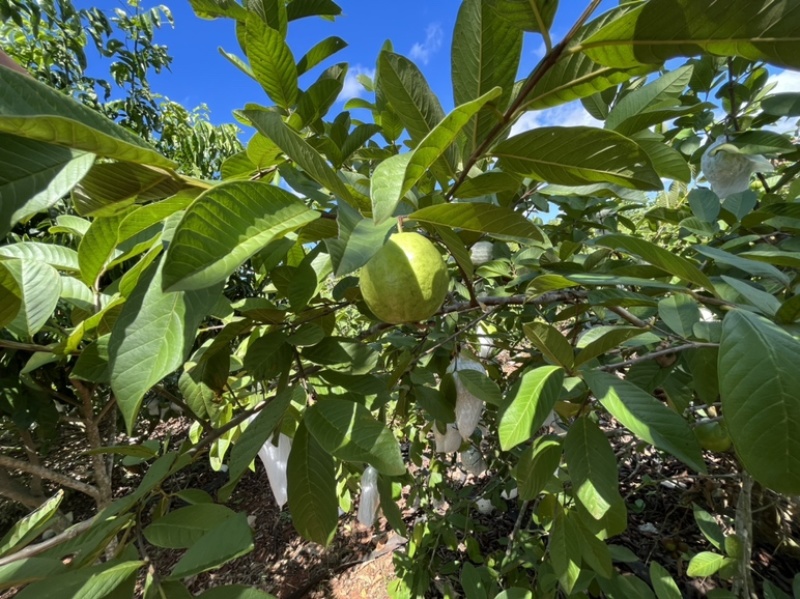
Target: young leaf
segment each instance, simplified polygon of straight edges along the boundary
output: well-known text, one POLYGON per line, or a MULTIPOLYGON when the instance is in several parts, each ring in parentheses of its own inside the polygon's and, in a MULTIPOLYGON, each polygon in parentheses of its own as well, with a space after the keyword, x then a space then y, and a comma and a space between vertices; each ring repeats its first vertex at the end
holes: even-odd
POLYGON ((272 242, 318 218, 320 213, 311 210, 290 193, 275 186, 250 181, 226 183, 215 187, 198 197, 185 212, 175 231, 173 239, 168 248, 164 264, 164 289, 174 291, 201 289, 224 281, 246 260, 272 242))
POLYGON ((11 528, 0 540, 0 556, 6 555, 24 547, 42 533, 57 511, 64 496, 63 489, 56 493, 33 512, 16 523, 11 528))
POLYGON ((560 393, 564 374, 563 369, 557 366, 542 366, 523 375, 520 386, 508 405, 502 412, 498 427, 498 432, 502 450, 507 451, 520 444, 529 440, 536 431, 540 428, 551 411, 560 393))
POLYGON ((287 464, 288 503, 294 526, 302 536, 308 540, 327 546, 334 536, 338 522, 336 484, 336 469, 332 455, 321 447, 302 422, 296 432, 287 464))
MULTIPOLYGON (((253 540, 252 531, 248 523, 246 514, 239 513, 221 520, 215 520, 211 529, 191 545, 172 570, 169 579, 176 580, 215 568, 252 551, 253 547, 253 540)), ((202 506, 193 506, 185 509, 198 508, 202 506)))
POLYGON ((638 437, 673 455, 698 472, 703 473, 707 471, 698 442, 687 422, 678 414, 632 383, 622 380, 611 374, 596 371, 584 372, 584 378, 596 397, 611 414, 638 437))
POLYGON ((576 420, 570 428, 564 441, 564 452, 573 486, 580 502, 595 519, 601 519, 615 503, 622 501, 618 488, 618 477, 617 462, 608 440, 596 424, 586 417, 581 417, 576 420))
POLYGON ((687 572, 687 576, 705 577, 714 575, 723 567, 728 564, 733 564, 736 560, 711 552, 700 552, 692 557, 688 565, 687 572))
POLYGON ((500 169, 551 183, 572 186, 577 186, 601 182, 619 185, 625 188, 645 190, 660 190, 663 186, 646 153, 639 145, 621 134, 608 130, 580 126, 576 127, 542 127, 519 134, 494 146, 491 153, 500 159, 499 165, 500 169))
MULTIPOLYGON (((510 100, 519 64, 522 47, 522 32, 518 26, 519 20, 504 18, 504 12, 482 0, 468 0, 460 5, 453 36, 451 59, 454 101, 457 106, 478 98, 497 86, 503 91, 496 102, 500 110, 504 110, 510 100)), ((497 121, 497 115, 487 110, 476 114, 464 128, 465 138, 462 155, 469 156, 480 143, 484 141, 497 121)))
POLYGON ((800 398, 795 391, 800 383, 800 374, 794 358, 800 350, 800 343, 790 334, 767 320, 748 312, 737 310, 728 313, 723 321, 719 358, 720 391, 726 424, 737 453, 745 467, 758 482, 779 492, 792 495, 800 493, 800 475, 797 465, 800 460, 800 398))
POLYGON ((313 405, 305 412, 304 421, 310 433, 326 451, 343 460, 369 463, 381 473, 391 476, 398 476, 404 474, 406 470, 400 451, 399 443, 389 429, 382 423, 376 420, 364 406, 355 402, 337 399, 327 399, 313 405))

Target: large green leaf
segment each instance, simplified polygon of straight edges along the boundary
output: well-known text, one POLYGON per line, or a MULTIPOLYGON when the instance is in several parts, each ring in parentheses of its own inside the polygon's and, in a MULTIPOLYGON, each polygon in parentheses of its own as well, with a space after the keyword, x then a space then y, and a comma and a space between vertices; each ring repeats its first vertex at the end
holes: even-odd
POLYGON ((722 336, 718 361, 723 414, 735 448, 745 467, 757 481, 774 490, 791 495, 800 494, 800 397, 797 393, 800 376, 796 361, 800 344, 794 337, 773 323, 749 312, 736 310, 728 313, 723 321, 722 336))
POLYGON ((520 30, 542 33, 548 31, 552 25, 558 5, 558 0, 488 0, 486 4, 501 17, 520 30))
POLYGON ((667 570, 656 561, 651 561, 649 571, 652 584, 658 599, 682 599, 682 595, 676 583, 667 570))
POLYGON ((692 262, 649 241, 620 234, 610 234, 599 238, 594 242, 599 245, 615 249, 620 249, 639 256, 647 262, 681 279, 694 283, 703 288, 713 292, 714 286, 708 277, 692 262))
POLYGON ((556 508, 556 513, 551 526, 548 542, 548 552, 552 566, 562 588, 567 596, 571 595, 581 573, 582 550, 580 537, 574 529, 572 518, 568 518, 569 513, 565 512, 559 504, 556 508))
POLYGON ((101 599, 107 596, 135 573, 146 562, 138 561, 128 561, 122 562, 116 560, 84 568, 76 568, 66 572, 45 578, 28 586, 15 596, 20 599, 62 599, 66 597, 85 599, 101 599))
MULTIPOLYGON (((413 142, 419 142, 429 134, 445 115, 438 99, 431 89, 424 76, 413 62, 400 55, 385 50, 379 55, 376 82, 379 93, 384 95, 408 132, 413 142)), ((443 172, 451 176, 455 174, 455 152, 448 152, 447 160, 436 163, 443 172)))
POLYGON ((562 448, 561 440, 555 436, 548 435, 539 437, 529 446, 525 449, 519 459, 516 470, 516 477, 518 484, 520 498, 524 500, 533 500, 540 494, 551 479, 561 460, 562 448))
POLYGON ((710 258, 719 263, 734 267, 743 271, 749 275, 771 279, 787 287, 790 283, 790 278, 775 267, 769 264, 736 255, 717 248, 706 246, 694 245, 693 249, 704 256, 710 258))
POLYGON ((303 0, 299 2, 290 2, 287 6, 287 19, 290 21, 313 16, 318 16, 328 18, 339 16, 343 10, 332 0, 303 0))
POLYGON ((137 136, 98 113, 63 94, 30 77, 7 68, 0 68, 0 131, 27 138, 67 146, 99 155, 126 161, 170 168, 175 164, 159 154, 137 136))
POLYGON ((367 408, 362 405, 351 401, 336 399, 326 399, 315 404, 306 411, 304 421, 311 434, 324 450, 343 460, 369 463, 381 473, 391 476, 398 476, 404 474, 406 470, 400 451, 399 443, 392 433, 385 425, 374 418, 367 408))
POLYGON ((13 273, 17 269, 10 270, 6 267, 3 261, 0 261, 0 328, 4 328, 15 319, 22 305, 23 292, 21 287, 13 273))
POLYGON ((538 228, 521 214, 510 209, 489 204, 479 203, 450 203, 431 206, 413 212, 406 218, 436 225, 484 233, 500 239, 525 240, 533 240, 544 241, 544 235, 538 228))
POLYGON ((430 131, 410 154, 397 156, 383 162, 375 171, 371 184, 371 191, 374 221, 378 224, 390 217, 398 203, 413 187, 456 140, 462 130, 469 121, 487 102, 500 96, 501 88, 494 88, 479 98, 458 106, 430 131), (388 163, 390 168, 384 167, 388 163))
POLYGON ((224 281, 245 261, 273 241, 319 217, 319 213, 309 209, 292 194, 275 186, 257 182, 234 182, 218 185, 197 198, 186 211, 176 229, 165 258, 163 283, 166 289, 175 290, 199 289, 224 281))
POLYGON ((333 36, 324 39, 311 48, 297 63, 297 74, 301 75, 337 52, 347 47, 347 43, 343 39, 333 36))
MULTIPOLYGON (((23 337, 30 338, 44 326, 55 310, 61 290, 61 279, 56 270, 50 265, 34 260, 7 259, 1 262, 6 271, 12 275, 21 294, 21 303, 14 319, 8 326, 10 330, 23 337)), ((17 294, 9 280, 3 287, 13 296, 17 294)), ((15 303, 12 298, 12 308, 15 303)))
POLYGON ((20 559, 0 567, 0 590, 4 590, 11 587, 21 586, 56 575, 65 569, 65 565, 59 560, 51 558, 32 557, 20 559))
POLYGON ((686 421, 678 414, 640 388, 611 374, 597 371, 584 372, 584 378, 595 396, 611 415, 640 438, 673 455, 698 472, 703 473, 707 471, 697 439, 686 421))
POLYGON ((0 540, 0 556, 6 555, 22 548, 35 539, 38 535, 42 533, 56 513, 64 496, 64 491, 60 490, 46 501, 34 511, 17 522, 10 529, 0 540))
POLYGON ((200 503, 172 511, 154 521, 143 530, 143 534, 149 543, 158 547, 174 549, 189 548, 214 528, 226 520, 237 515, 234 511, 222 505, 211 503, 200 503))
POLYGON ((499 164, 501 169, 556 184, 575 186, 601 182, 616 184, 626 188, 645 190, 657 190, 662 188, 662 183, 646 152, 635 142, 616 132, 589 127, 542 127, 521 133, 495 146, 490 152, 501 160, 499 164))
POLYGON ((245 513, 239 513, 230 517, 216 521, 214 527, 192 544, 174 567, 169 577, 171 579, 179 579, 212 569, 248 553, 253 550, 253 535, 245 513))
POLYGON ((246 49, 252 70, 256 79, 262 86, 273 101, 284 109, 288 109, 294 104, 297 97, 298 89, 297 81, 298 75, 293 55, 282 34, 268 25, 260 18, 255 15, 250 15, 247 20, 246 29, 246 49))
POLYGON ((45 210, 67 194, 91 168, 96 158, 93 154, 21 137, 0 133, 0 196, 3 204, 0 213, 0 236, 4 236, 17 223, 38 212, 45 210))
POLYGON ((578 366, 610 351, 626 341, 645 334, 647 331, 641 328, 635 327, 625 327, 621 326, 605 327, 595 327, 582 337, 578 345, 580 351, 574 360, 575 366, 578 366))
POLYGON ((222 285, 184 292, 164 292, 162 267, 165 259, 161 258, 143 273, 134 290, 124 305, 114 325, 109 343, 110 375, 111 386, 130 432, 133 426, 145 393, 156 383, 183 363, 193 345, 198 325, 217 301, 222 285))
POLYGON ((581 28, 554 66, 542 75, 526 98, 524 109, 540 109, 588 97, 638 76, 656 69, 655 65, 636 66, 626 69, 604 66, 595 62, 583 53, 574 51, 581 41, 592 35, 605 25, 632 9, 633 4, 626 4, 611 10, 581 28))
POLYGON ((597 63, 611 67, 626 68, 644 64, 657 64, 678 56, 691 56, 706 53, 722 56, 739 56, 756 61, 763 61, 790 68, 800 68, 800 57, 795 50, 800 40, 800 17, 792 0, 763 0, 754 11, 752 0, 652 0, 637 7, 587 38, 572 50, 581 50, 597 63))
POLYGON ((336 271, 336 276, 343 276, 352 272, 364 265, 382 248, 388 236, 396 226, 396 222, 388 221, 377 225, 370 219, 362 219, 355 226, 344 244, 343 252, 336 271))
POLYGON ((57 244, 32 241, 25 241, 16 243, 0 246, 0 256, 38 261, 43 262, 63 271, 75 272, 79 270, 77 253, 71 249, 57 244))
MULTIPOLYGON (((511 22, 489 2, 478 0, 467 0, 461 4, 454 29, 451 59, 454 101, 457 106, 478 98, 497 86, 503 90, 496 103, 500 110, 504 110, 509 102, 519 64, 522 47, 522 33, 517 24, 511 22)), ((463 156, 469 156, 481 142, 485 140, 491 130, 498 123, 497 114, 488 109, 474 116, 464 130, 463 156)))
POLYGON ((507 406, 501 413, 498 428, 501 448, 506 451, 529 440, 543 424, 555 404, 561 389, 564 373, 563 369, 557 366, 542 366, 526 373, 523 377, 516 393, 507 406))
POLYGON ((623 501, 618 489, 618 468, 616 458, 607 438, 597 425, 587 417, 580 417, 572 424, 564 441, 564 453, 573 487, 578 499, 592 516, 599 521, 616 503, 623 501))
POLYGON ((554 327, 546 323, 538 322, 532 322, 524 324, 523 328, 525 335, 547 360, 568 370, 572 369, 574 361, 574 352, 572 346, 563 334, 554 327))
POLYGON ((113 216, 94 219, 86 233, 81 240, 78 250, 78 256, 82 281, 90 287, 94 287, 98 277, 107 267, 112 260, 120 256, 121 252, 117 250, 118 230, 121 223, 125 219, 126 213, 121 213, 113 216))
POLYGON ((325 160, 322 155, 295 132, 285 124, 278 114, 259 110, 243 110, 242 115, 249 120, 258 131, 271 140, 288 156, 304 170, 306 174, 320 184, 324 186, 337 196, 351 205, 359 206, 343 182, 325 160))
POLYGON ((309 540, 326 546, 330 543, 335 533, 338 521, 337 509, 338 505, 336 487, 336 469, 333 458, 315 439, 308 431, 305 425, 301 423, 296 432, 288 460, 287 471, 287 482, 288 504, 294 526, 303 537, 309 540))

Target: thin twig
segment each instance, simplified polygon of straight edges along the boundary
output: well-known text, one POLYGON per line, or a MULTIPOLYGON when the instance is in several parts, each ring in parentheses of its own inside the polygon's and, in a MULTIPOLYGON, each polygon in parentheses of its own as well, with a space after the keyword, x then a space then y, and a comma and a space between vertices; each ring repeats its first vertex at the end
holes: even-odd
POLYGON ((720 344, 712 343, 696 342, 655 351, 644 355, 621 362, 602 366, 601 370, 618 370, 644 362, 656 359, 660 357, 672 355, 672 354, 699 348, 717 348, 720 344))
POLYGON ((607 309, 621 317, 623 319, 637 327, 642 328, 650 328, 650 325, 646 322, 640 319, 631 313, 627 310, 621 307, 617 306, 608 306, 607 309))
POLYGON ((68 488, 78 491, 87 495, 98 501, 101 499, 101 493, 96 487, 79 481, 43 466, 35 466, 28 462, 12 458, 6 455, 0 454, 0 467, 6 468, 10 470, 17 470, 49 480, 68 488))
POLYGON ((23 549, 10 555, 0 558, 0 567, 4 566, 11 563, 38 555, 50 549, 74 538, 78 536, 90 528, 93 523, 93 518, 79 523, 73 526, 61 533, 47 540, 37 544, 30 545, 23 549))

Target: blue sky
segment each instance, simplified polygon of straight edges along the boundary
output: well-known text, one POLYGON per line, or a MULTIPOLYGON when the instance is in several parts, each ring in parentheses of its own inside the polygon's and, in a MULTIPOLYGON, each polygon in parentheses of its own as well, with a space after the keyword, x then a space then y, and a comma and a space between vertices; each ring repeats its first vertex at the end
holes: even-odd
MULTIPOLYGON (((413 59, 424 73, 447 111, 453 106, 450 78, 450 49, 452 32, 461 0, 407 0, 401 3, 363 0, 340 0, 344 14, 333 22, 318 18, 303 19, 290 24, 288 41, 296 60, 323 37, 336 35, 348 42, 349 46, 301 78, 301 87, 306 87, 315 80, 321 70, 337 62, 348 62, 351 68, 342 99, 356 95, 367 96, 354 79, 357 73, 372 74, 377 56, 384 41, 390 38, 396 51, 413 59)), ((204 102, 211 110, 212 122, 219 123, 232 121, 231 112, 249 102, 269 104, 269 99, 259 85, 242 73, 218 52, 218 47, 242 56, 235 37, 233 21, 226 19, 207 21, 195 16, 187 0, 163 0, 159 2, 143 0, 143 8, 147 9, 162 3, 171 9, 175 22, 174 30, 167 25, 156 33, 156 42, 167 45, 174 60, 171 71, 150 79, 154 90, 190 108, 204 102)), ((553 42, 561 38, 587 4, 587 0, 562 0, 553 27, 553 42)), ((520 76, 530 71, 544 52, 541 35, 526 34, 520 76)), ((121 0, 76 0, 78 7, 96 6, 109 12, 124 5, 121 0)), ((560 118, 582 119, 580 106, 574 106, 560 113, 560 118)), ((615 0, 605 0, 598 13, 617 4, 615 0)), ((333 110, 341 110, 341 103, 333 110)))

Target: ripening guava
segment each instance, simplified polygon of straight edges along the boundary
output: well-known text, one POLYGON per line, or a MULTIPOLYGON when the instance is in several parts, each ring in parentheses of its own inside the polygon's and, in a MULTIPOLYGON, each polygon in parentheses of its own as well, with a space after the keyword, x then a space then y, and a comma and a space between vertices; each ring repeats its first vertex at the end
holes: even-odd
POLYGON ((715 421, 711 422, 703 422, 694 427, 694 432, 702 448, 714 452, 727 452, 731 447, 732 441, 725 427, 720 422, 715 421))
POLYGON ((413 232, 405 232, 392 235, 389 240, 370 260, 362 269, 360 275, 360 286, 363 297, 371 311, 382 321, 393 324, 417 322, 427 319, 439 310, 443 303, 448 289, 449 279, 446 266, 439 252, 431 242, 421 235, 413 232))

